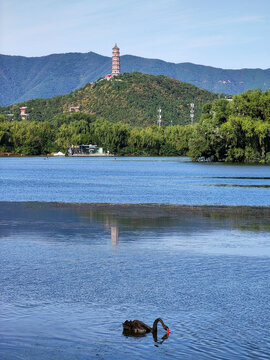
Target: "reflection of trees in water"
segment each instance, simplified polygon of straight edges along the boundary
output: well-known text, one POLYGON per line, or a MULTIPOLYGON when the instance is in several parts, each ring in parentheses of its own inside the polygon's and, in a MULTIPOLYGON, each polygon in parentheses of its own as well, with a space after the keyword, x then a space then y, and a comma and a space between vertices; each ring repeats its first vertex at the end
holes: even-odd
POLYGON ((168 232, 177 234, 180 233, 191 234, 204 231, 205 232, 215 230, 218 228, 229 229, 236 228, 246 230, 260 230, 269 231, 269 226, 270 212, 256 208, 247 209, 240 207, 233 208, 229 207, 178 207, 170 206, 166 207, 154 206, 106 206, 85 209, 81 209, 77 212, 83 217, 87 217, 91 223, 101 225, 110 233, 112 246, 117 246, 119 238, 119 229, 135 232, 151 233, 152 232, 159 233, 168 232))
POLYGON ((217 226, 217 223, 221 223, 227 227, 226 221, 224 216, 217 218, 210 213, 203 213, 185 210, 179 211, 172 210, 168 211, 164 211, 157 206, 155 207, 143 207, 131 208, 133 207, 117 208, 99 208, 86 210, 82 210, 82 214, 92 221, 103 225, 105 229, 111 232, 112 244, 119 235, 119 228, 124 229, 128 229, 128 231, 138 231, 149 232, 156 231, 167 232, 168 229, 176 231, 193 232, 205 230, 217 226), (111 229, 118 227, 118 234, 116 229, 111 229))
POLYGON ((116 226, 131 229, 135 231, 138 230, 142 230, 146 231, 149 229, 153 230, 153 228, 164 228, 183 223, 188 223, 183 219, 186 217, 184 213, 180 216, 176 215, 172 212, 170 214, 157 211, 158 207, 157 205, 157 209, 151 208, 152 209, 141 207, 143 208, 138 207, 135 209, 127 207, 123 209, 122 207, 116 208, 110 208, 94 209, 84 210, 82 211, 83 215, 88 217, 91 221, 95 221, 99 223, 103 223, 104 227, 109 230, 112 226, 116 226))
POLYGON ((49 238, 54 238, 58 241, 65 241, 69 239, 77 238, 76 241, 85 241, 91 238, 99 239, 106 231, 110 238, 111 246, 117 246, 119 239, 119 232, 125 241, 145 239, 149 235, 153 238, 169 234, 174 236, 183 235, 191 235, 195 233, 207 232, 219 229, 238 229, 242 231, 257 231, 270 232, 270 209, 254 207, 185 207, 152 205, 146 206, 133 205, 127 206, 115 205, 106 205, 98 206, 92 205, 37 203, 8 203, 2 202, 0 206, 0 211, 2 222, 0 237, 8 236, 15 231, 22 233, 50 233, 49 238), (82 240, 78 240, 79 232, 82 240), (11 227, 6 224, 13 224, 11 227))

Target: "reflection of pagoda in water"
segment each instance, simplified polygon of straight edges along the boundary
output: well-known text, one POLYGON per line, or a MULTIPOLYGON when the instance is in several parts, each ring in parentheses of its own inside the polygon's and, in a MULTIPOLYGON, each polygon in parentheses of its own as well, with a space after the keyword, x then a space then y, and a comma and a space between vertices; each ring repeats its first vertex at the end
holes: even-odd
POLYGON ((111 226, 111 244, 112 246, 116 246, 118 243, 119 234, 119 230, 118 226, 111 226))
POLYGON ((96 210, 90 210, 89 213, 89 219, 91 223, 101 224, 106 229, 106 233, 110 233, 111 242, 111 246, 117 246, 119 241, 119 226, 118 221, 114 215, 109 213, 100 213, 96 210))

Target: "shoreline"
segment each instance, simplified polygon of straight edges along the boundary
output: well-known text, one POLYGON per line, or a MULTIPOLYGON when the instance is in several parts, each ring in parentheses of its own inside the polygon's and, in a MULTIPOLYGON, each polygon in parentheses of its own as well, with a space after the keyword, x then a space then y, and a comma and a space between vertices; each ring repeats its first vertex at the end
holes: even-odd
POLYGON ((184 213, 199 214, 216 214, 217 216, 224 215, 257 216, 259 215, 270 216, 270 206, 251 206, 217 205, 188 205, 174 204, 142 203, 135 204, 131 203, 80 203, 33 201, 0 201, 0 208, 3 208, 7 206, 20 206, 29 208, 34 207, 36 208, 45 207, 60 209, 89 210, 118 211, 124 211, 134 212, 142 213, 140 212, 148 213, 152 215, 175 215, 180 215, 184 213))

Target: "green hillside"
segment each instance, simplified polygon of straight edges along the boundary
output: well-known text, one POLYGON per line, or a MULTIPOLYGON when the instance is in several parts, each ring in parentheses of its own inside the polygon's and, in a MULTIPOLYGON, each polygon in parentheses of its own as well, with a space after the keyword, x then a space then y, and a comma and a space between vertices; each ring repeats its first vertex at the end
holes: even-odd
POLYGON ((163 107, 167 112, 167 120, 174 114, 173 110, 176 105, 188 114, 188 106, 181 104, 180 99, 185 105, 190 99, 190 95, 197 99, 197 108, 204 97, 213 98, 213 94, 204 92, 189 85, 161 76, 156 77, 139 74, 128 74, 109 82, 101 80, 94 88, 89 85, 69 95, 46 100, 34 100, 26 103, 30 116, 27 120, 21 120, 19 114, 19 104, 0 109, 0 156, 16 155, 38 155, 61 151, 65 153, 71 145, 90 144, 95 144, 103 148, 107 152, 117 155, 155 155, 170 156, 189 155, 195 161, 207 160, 216 161, 270 164, 270 91, 252 90, 235 96, 229 101, 224 98, 212 100, 204 104, 200 120, 193 125, 181 125, 172 123, 173 126, 156 126, 156 119, 146 116, 152 108, 156 110, 156 105, 161 102, 163 107), (76 103, 81 105, 87 113, 82 111, 71 113, 65 110, 76 103), (14 112, 14 119, 7 115, 10 111, 14 112), (101 117, 106 114, 107 120, 101 117))
POLYGON ((0 114, 14 113, 14 120, 20 120, 19 111, 20 106, 27 106, 27 113, 29 113, 29 120, 42 121, 46 120, 51 121, 57 115, 69 112, 70 106, 80 106, 81 111, 90 114, 94 114, 111 122, 121 121, 132 126, 144 126, 156 124, 157 118, 157 111, 160 106, 162 110, 162 125, 168 125, 185 124, 190 123, 189 111, 191 102, 195 103, 195 113, 194 122, 198 121, 200 117, 203 105, 207 102, 217 99, 218 95, 198 88, 192 85, 178 81, 174 79, 163 76, 156 76, 137 73, 127 73, 108 81, 102 78, 94 84, 89 83, 80 89, 65 95, 58 96, 50 99, 40 99, 30 100, 26 102, 0 108, 0 114))

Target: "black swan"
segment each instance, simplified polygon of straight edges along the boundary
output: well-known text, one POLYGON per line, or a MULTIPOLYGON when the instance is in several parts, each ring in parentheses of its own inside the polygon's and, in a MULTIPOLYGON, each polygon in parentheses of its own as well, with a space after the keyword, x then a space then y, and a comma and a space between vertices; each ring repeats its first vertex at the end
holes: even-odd
POLYGON ((126 320, 122 325, 123 325, 123 333, 125 334, 142 335, 147 333, 151 333, 156 334, 157 332, 157 325, 159 321, 163 327, 167 332, 167 337, 169 334, 169 330, 168 326, 166 326, 161 318, 157 318, 154 322, 152 328, 141 321, 137 320, 130 321, 126 320))

